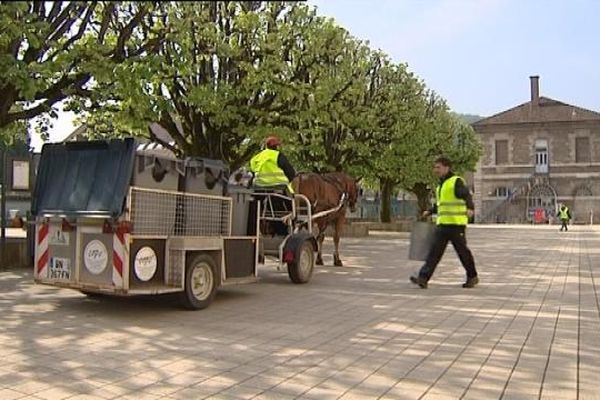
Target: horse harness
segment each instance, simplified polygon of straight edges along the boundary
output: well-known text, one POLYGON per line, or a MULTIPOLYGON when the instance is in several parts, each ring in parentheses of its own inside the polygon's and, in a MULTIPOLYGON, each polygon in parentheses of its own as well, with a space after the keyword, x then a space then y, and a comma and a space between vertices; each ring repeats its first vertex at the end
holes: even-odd
POLYGON ((347 205, 348 201, 349 194, 342 185, 342 183, 332 175, 321 175, 321 178, 327 182, 328 183, 336 187, 341 194, 340 202, 346 203, 347 205))

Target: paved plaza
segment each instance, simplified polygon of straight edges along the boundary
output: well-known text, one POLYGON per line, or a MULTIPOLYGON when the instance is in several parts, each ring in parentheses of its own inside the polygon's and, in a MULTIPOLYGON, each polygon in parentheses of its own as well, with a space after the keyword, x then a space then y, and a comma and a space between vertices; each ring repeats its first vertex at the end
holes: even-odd
POLYGON ((468 236, 479 270, 481 284, 474 289, 463 289, 464 273, 451 246, 426 291, 411 284, 407 278, 421 263, 407 260, 408 240, 403 234, 375 234, 368 238, 343 238, 341 252, 345 267, 332 267, 331 242, 327 242, 326 266, 317 268, 310 284, 296 285, 272 266, 261 268, 259 284, 222 288, 210 308, 200 311, 183 311, 169 298, 90 299, 78 292, 33 284, 31 272, 22 270, 0 271, 0 399, 251 399, 600 399, 600 230, 575 225, 568 233, 558 233, 558 226, 486 227, 470 226, 468 236))

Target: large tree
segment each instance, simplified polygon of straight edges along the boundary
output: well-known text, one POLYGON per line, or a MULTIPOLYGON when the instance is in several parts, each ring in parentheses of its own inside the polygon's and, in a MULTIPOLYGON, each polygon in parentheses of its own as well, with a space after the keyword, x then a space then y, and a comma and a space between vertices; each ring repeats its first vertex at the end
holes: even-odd
POLYGON ((321 42, 330 44, 313 56, 318 60, 314 67, 307 70, 305 77, 307 100, 299 99, 298 103, 303 103, 307 105, 296 114, 294 122, 290 127, 297 132, 295 136, 293 156, 303 169, 318 172, 343 170, 358 175, 362 174, 362 167, 369 163, 371 157, 370 146, 376 131, 380 129, 374 105, 379 100, 381 85, 380 74, 387 62, 386 56, 379 52, 373 52, 363 43, 351 37, 347 31, 328 21, 323 27, 321 42))
POLYGON ((277 2, 173 2, 166 5, 167 12, 163 22, 173 31, 161 45, 158 53, 149 57, 144 65, 122 65, 114 71, 118 82, 115 98, 121 100, 111 105, 117 112, 108 116, 128 126, 134 132, 146 131, 149 136, 181 156, 197 156, 224 160, 234 169, 242 165, 259 149, 260 139, 269 132, 277 131, 286 136, 286 120, 298 110, 298 92, 303 91, 303 75, 312 65, 303 61, 302 54, 309 51, 308 43, 322 19, 317 17, 314 9, 301 4, 277 2), (169 133, 174 142, 167 141, 147 130, 148 124, 156 122, 169 133))
POLYGON ((110 81, 113 66, 126 60, 144 56, 160 43, 161 32, 157 30, 152 11, 155 6, 149 2, 116 2, 30 1, 24 2, 0 1, 0 116, 0 129, 20 121, 29 121, 36 117, 41 118, 39 126, 43 134, 46 130, 50 117, 56 117, 56 105, 62 101, 81 97, 90 98, 95 81, 110 81))
POLYGON ((437 156, 444 155, 449 156, 455 163, 457 171, 462 172, 473 169, 479 155, 479 146, 473 131, 469 126, 450 114, 446 103, 435 92, 426 89, 423 83, 406 70, 406 66, 400 65, 388 76, 386 88, 390 94, 387 102, 382 103, 383 108, 379 110, 380 117, 388 121, 393 121, 391 127, 379 135, 379 140, 374 149, 373 167, 368 174, 371 181, 377 182, 381 193, 382 206, 379 219, 388 223, 391 219, 391 196, 398 188, 414 193, 418 201, 418 208, 422 211, 429 206, 431 188, 435 186, 435 178, 432 173, 432 163, 437 156))
POLYGON ((371 146, 371 158, 366 165, 365 174, 368 180, 378 185, 382 195, 381 221, 389 222, 391 214, 390 200, 393 190, 401 184, 413 173, 411 160, 420 156, 427 147, 430 139, 423 134, 423 127, 426 122, 426 104, 424 100, 425 86, 419 79, 409 72, 405 64, 388 65, 381 75, 381 101, 377 102, 374 111, 378 127, 376 134, 371 146))
POLYGON ((368 141, 375 129, 372 106, 378 90, 379 71, 386 60, 381 52, 372 52, 366 44, 357 40, 332 20, 317 16, 314 8, 292 3, 231 2, 170 3, 166 22, 175 32, 163 44, 159 53, 137 69, 124 65, 118 69, 120 102, 109 105, 119 112, 89 114, 88 122, 94 133, 112 132, 128 125, 131 132, 146 135, 181 155, 222 159, 234 169, 244 164, 259 148, 261 140, 267 133, 276 133, 284 137, 285 149, 299 169, 316 171, 357 169, 369 156, 368 141), (174 138, 171 144, 147 129, 150 122, 157 122, 174 138))
POLYGON ((431 138, 427 150, 421 153, 421 157, 412 165, 418 167, 412 169, 412 173, 407 180, 402 183, 401 187, 410 191, 416 195, 420 213, 429 207, 431 195, 431 190, 437 186, 437 178, 432 174, 433 161, 439 156, 447 156, 453 163, 453 170, 461 175, 468 171, 473 171, 481 153, 481 147, 478 139, 474 131, 469 125, 450 113, 446 103, 432 91, 429 95, 424 128, 426 136, 431 138))

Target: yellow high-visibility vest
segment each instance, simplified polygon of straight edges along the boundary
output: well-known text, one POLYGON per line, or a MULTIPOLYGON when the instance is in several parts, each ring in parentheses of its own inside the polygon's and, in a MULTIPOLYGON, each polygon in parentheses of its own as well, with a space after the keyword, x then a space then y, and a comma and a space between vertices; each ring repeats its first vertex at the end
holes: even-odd
POLYGON ((568 220, 569 218, 568 213, 569 211, 567 207, 564 207, 564 210, 563 208, 559 209, 559 218, 562 220, 568 220))
POLYGON ((279 154, 279 151, 271 149, 264 149, 253 157, 250 161, 250 170, 255 173, 254 184, 257 186, 266 186, 287 185, 290 190, 292 189, 289 181, 283 170, 278 166, 277 162, 279 154))
POLYGON ((455 187, 457 180, 462 178, 456 176, 452 176, 444 181, 442 185, 438 185, 436 192, 437 196, 437 225, 468 225, 468 220, 466 201, 455 196, 455 187))

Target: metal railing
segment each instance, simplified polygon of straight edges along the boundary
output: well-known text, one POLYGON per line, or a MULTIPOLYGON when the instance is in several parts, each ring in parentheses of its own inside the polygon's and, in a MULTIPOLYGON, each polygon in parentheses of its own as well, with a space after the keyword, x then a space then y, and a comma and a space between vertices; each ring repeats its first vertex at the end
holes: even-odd
POLYGON ((481 217, 481 222, 496 222, 494 217, 492 221, 492 219, 498 212, 502 207, 513 202, 520 196, 526 195, 529 188, 533 186, 539 178, 539 174, 532 174, 522 183, 512 188, 508 196, 496 204, 481 217))
POLYGON ((232 199, 228 197, 184 193, 180 192, 131 187, 129 193, 128 204, 130 219, 133 225, 133 234, 148 236, 229 236, 231 232, 232 210, 232 199))

